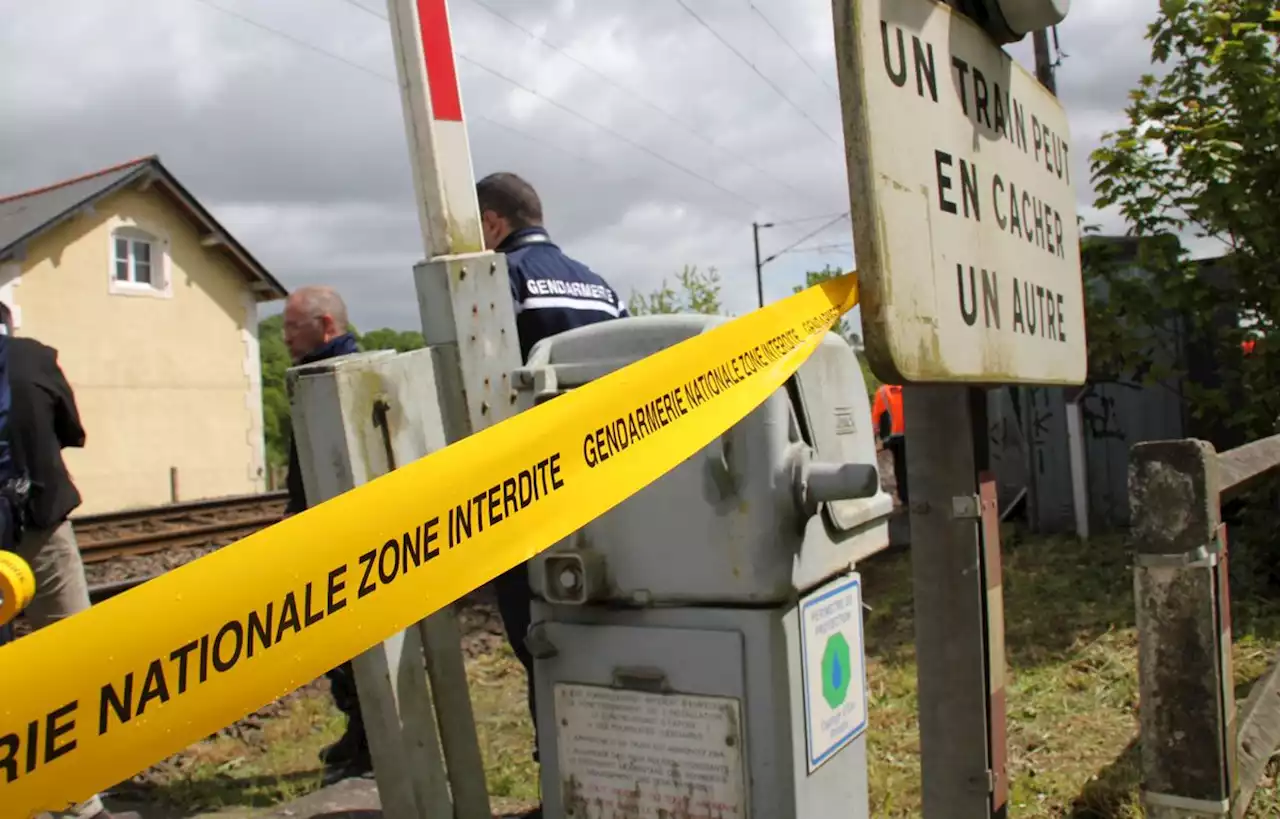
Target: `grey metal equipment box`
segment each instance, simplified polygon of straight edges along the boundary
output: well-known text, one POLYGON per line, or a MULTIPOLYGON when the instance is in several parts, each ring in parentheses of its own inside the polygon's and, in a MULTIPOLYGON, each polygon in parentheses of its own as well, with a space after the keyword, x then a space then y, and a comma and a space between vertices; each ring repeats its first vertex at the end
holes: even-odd
MULTIPOLYGON (((721 437, 631 498, 540 555, 529 566, 535 599, 528 643, 534 656, 544 814, 549 819, 819 819, 868 816, 865 734, 867 717, 859 560, 887 547, 892 499, 879 488, 869 403, 859 365, 847 342, 829 333, 795 377, 721 437)), ((553 337, 536 346, 516 380, 524 406, 544 401, 727 321, 716 316, 672 315, 632 318, 601 323, 553 337)))

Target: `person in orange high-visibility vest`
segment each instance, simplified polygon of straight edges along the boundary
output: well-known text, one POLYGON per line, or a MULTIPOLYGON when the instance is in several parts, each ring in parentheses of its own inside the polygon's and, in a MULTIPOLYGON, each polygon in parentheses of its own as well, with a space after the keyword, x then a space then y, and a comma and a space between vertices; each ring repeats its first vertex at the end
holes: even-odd
POLYGON ((880 441, 893 454, 895 478, 899 498, 904 505, 908 502, 905 449, 905 419, 903 409, 901 385, 882 385, 875 393, 872 411, 872 418, 880 441))
POLYGON ((883 385, 875 392, 872 415, 881 442, 887 446, 890 439, 894 436, 902 436, 904 432, 904 420, 902 406, 901 387, 894 385, 883 385))

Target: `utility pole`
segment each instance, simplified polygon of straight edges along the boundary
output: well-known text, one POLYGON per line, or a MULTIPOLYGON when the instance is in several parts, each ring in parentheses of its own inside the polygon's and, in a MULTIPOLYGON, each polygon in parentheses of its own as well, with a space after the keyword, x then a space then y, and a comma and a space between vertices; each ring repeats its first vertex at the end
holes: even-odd
POLYGON ((759 232, 761 226, 759 223, 753 222, 752 226, 753 230, 753 237, 755 261, 755 271, 758 295, 759 308, 764 306, 762 274, 762 265, 760 253, 759 232))
POLYGON ((1048 30, 1043 29, 1033 32, 1033 39, 1036 75, 1041 84, 1057 97, 1055 70, 1050 58, 1048 30))
MULTIPOLYGON (((1081 401, 1086 389, 1072 389, 1067 391, 1067 400, 1064 405, 1065 417, 1068 433, 1068 448, 1076 535, 1083 539, 1088 539, 1090 514, 1086 472, 1087 466, 1081 401)), ((1055 67, 1050 57, 1049 29, 1043 29, 1033 32, 1035 66, 1037 79, 1052 95, 1057 96, 1055 67)), ((1027 416, 1025 443, 1028 457, 1028 500, 1029 520, 1035 521, 1036 509, 1031 505, 1038 502, 1032 434, 1032 388, 1022 387, 1022 403, 1027 416)))
MULTIPOLYGON (((1039 531, 1039 508, 1038 477, 1036 473, 1035 442, 1035 399, 1038 388, 1024 386, 1009 387, 1017 391, 1026 461, 1027 493, 1025 502, 1028 523, 1032 531, 1039 531)), ((1032 32, 1036 78, 1053 95, 1057 97, 1055 69, 1050 57, 1049 29, 1042 29, 1032 32)), ((1078 405, 1068 403, 1067 407, 1069 423, 1074 411, 1078 411, 1078 405)), ((1073 460, 1072 468, 1074 488, 1078 466, 1073 460)), ((1081 502, 1077 497, 1076 504, 1078 509, 1081 502)))

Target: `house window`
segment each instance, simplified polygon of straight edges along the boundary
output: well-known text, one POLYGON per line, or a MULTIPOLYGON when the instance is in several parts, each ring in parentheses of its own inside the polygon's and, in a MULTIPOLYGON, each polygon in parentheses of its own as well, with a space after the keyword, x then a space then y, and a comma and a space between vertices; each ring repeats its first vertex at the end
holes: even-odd
POLYGON ((168 243, 166 238, 144 230, 134 225, 127 224, 118 226, 111 232, 110 291, 122 295, 145 295, 165 297, 169 295, 168 276, 168 243))
POLYGON ((153 285, 153 242, 149 237, 145 238, 116 234, 114 241, 114 278, 118 282, 149 286, 153 285))

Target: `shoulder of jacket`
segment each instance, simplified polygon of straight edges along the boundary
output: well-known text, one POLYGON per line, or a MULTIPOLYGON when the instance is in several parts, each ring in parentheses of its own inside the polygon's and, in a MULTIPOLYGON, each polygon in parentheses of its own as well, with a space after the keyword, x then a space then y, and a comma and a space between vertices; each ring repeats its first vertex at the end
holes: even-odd
POLYGON ((18 351, 20 350, 29 354, 38 355, 56 360, 58 353, 57 349, 37 340, 33 338, 21 336, 10 337, 11 350, 18 351))
POLYGON ((509 252, 504 253, 509 274, 514 275, 523 275, 527 252, 530 249, 526 246, 517 248, 509 252))
POLYGON ((602 286, 616 293, 616 290, 607 279, 585 263, 571 257, 564 255, 563 257, 569 265, 575 268, 580 275, 594 283, 602 286))

